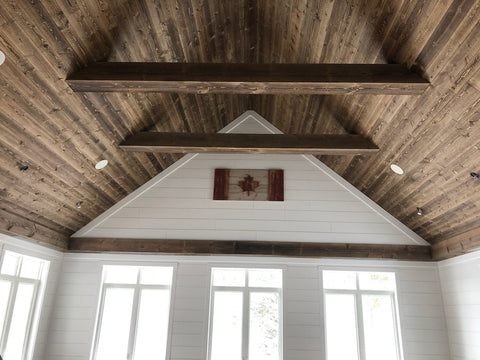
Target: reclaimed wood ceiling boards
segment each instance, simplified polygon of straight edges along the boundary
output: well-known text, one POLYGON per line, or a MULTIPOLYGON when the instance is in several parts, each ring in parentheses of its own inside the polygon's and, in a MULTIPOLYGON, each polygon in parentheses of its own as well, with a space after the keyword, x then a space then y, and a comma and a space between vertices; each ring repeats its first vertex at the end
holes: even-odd
POLYGON ((0 50, 6 54, 6 61, 0 68, 0 169, 0 231, 28 237, 63 248, 71 234, 178 159, 182 155, 133 153, 123 151, 116 146, 126 138, 140 131, 158 131, 214 133, 248 109, 255 110, 287 134, 337 134, 356 133, 372 140, 382 151, 370 156, 320 156, 321 160, 434 246, 445 258, 479 246, 480 183, 469 175, 480 170, 480 2, 475 0, 419 1, 394 0, 350 1, 253 1, 53 0, 45 1, 5 0, 0 2, 0 50), (153 93, 74 93, 65 80, 67 76, 96 61, 141 62, 235 63, 258 64, 285 63, 303 64, 332 63, 403 64, 420 74, 432 84, 420 95, 260 95, 153 93), (92 165, 104 157, 112 164, 99 173, 92 165), (393 163, 399 164, 406 172, 402 177, 392 173, 388 166, 393 163), (424 216, 416 215, 416 206, 424 208, 424 216), (18 169, 26 165, 30 168, 23 172, 18 169), (81 208, 76 207, 77 201, 84 201, 81 208))

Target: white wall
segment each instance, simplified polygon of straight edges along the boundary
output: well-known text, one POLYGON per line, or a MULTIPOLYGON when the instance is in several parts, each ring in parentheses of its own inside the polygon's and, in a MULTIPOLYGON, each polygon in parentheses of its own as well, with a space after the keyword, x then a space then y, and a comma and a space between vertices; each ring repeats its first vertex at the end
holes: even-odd
MULTIPOLYGON (((298 155, 188 154, 73 235, 75 237, 149 238, 156 239, 233 240, 283 241, 430 245, 313 156, 298 155), (213 201, 214 172, 215 168, 248 169, 284 169, 285 201, 213 201)), ((222 132, 241 133, 279 133, 278 129, 254 112, 247 112, 227 126, 222 132)))
POLYGON ((211 266, 243 265, 247 267, 264 266, 280 267, 284 269, 284 359, 295 360, 324 359, 323 307, 320 285, 320 269, 328 268, 376 269, 380 271, 395 271, 397 278, 399 310, 405 360, 449 360, 448 342, 439 281, 436 264, 387 261, 359 260, 319 260, 237 257, 175 257, 151 255, 124 255, 66 254, 55 309, 52 315, 48 345, 45 360, 89 360, 100 287, 102 265, 116 263, 141 264, 177 264, 174 287, 172 335, 171 339, 170 360, 205 359, 207 339, 210 273, 211 266))
POLYGON ((7 250, 19 253, 24 255, 36 257, 50 262, 48 275, 44 293, 44 298, 40 308, 40 316, 36 333, 36 338, 32 360, 41 360, 46 359, 45 352, 50 324, 49 323, 55 299, 58 281, 63 259, 63 253, 41 246, 29 241, 23 240, 0 234, 0 249, 2 252, 7 250))
POLYGON ((451 352, 452 356, 452 360, 476 360, 480 359, 480 251, 440 262, 439 267, 440 276, 445 308, 451 352))

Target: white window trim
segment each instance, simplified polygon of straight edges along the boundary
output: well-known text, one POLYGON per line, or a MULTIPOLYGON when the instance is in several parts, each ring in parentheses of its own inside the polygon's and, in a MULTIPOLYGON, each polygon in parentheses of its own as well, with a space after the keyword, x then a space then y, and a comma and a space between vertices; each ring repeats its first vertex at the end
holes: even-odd
POLYGON ((248 267, 248 268, 237 266, 215 266, 210 269, 211 282, 210 291, 209 314, 208 340, 207 355, 207 359, 211 360, 213 326, 214 300, 214 291, 238 292, 243 294, 242 323, 242 360, 248 360, 249 354, 249 336, 250 314, 249 308, 250 306, 250 294, 255 292, 268 293, 275 293, 279 295, 279 359, 283 360, 283 316, 284 310, 283 299, 284 277, 284 273, 282 268, 274 268, 265 266, 261 267, 248 267), (265 269, 280 270, 282 274, 282 288, 268 287, 248 287, 248 277, 249 270, 257 270, 260 269, 265 269), (245 270, 245 286, 213 286, 213 270, 222 268, 229 269, 241 269, 245 270))
POLYGON ((164 264, 158 265, 133 263, 123 262, 111 262, 113 263, 103 264, 102 269, 102 276, 100 284, 101 289, 100 294, 94 331, 93 341, 93 345, 90 357, 91 360, 96 360, 96 356, 99 344, 100 330, 102 323, 106 291, 110 288, 122 288, 133 289, 134 293, 130 326, 129 341, 127 352, 127 360, 132 358, 135 345, 139 307, 140 292, 144 289, 170 290, 169 309, 169 313, 165 359, 170 359, 170 354, 171 338, 173 322, 173 297, 176 272, 176 264, 164 264), (172 281, 171 285, 154 285, 140 284, 140 279, 141 273, 140 269, 145 267, 168 267, 172 268, 172 281), (130 266, 138 268, 136 284, 127 284, 105 283, 106 271, 106 266, 130 266))
MULTIPOLYGON (((356 330, 358 360, 366 360, 365 337, 363 325, 362 295, 385 295, 389 296, 391 301, 394 333, 397 357, 398 360, 403 360, 403 356, 400 333, 400 328, 398 318, 399 314, 396 293, 396 282, 397 277, 395 273, 390 271, 369 270, 365 271, 356 271, 351 269, 337 268, 332 271, 351 271, 355 273, 356 281, 356 289, 327 289, 323 288, 323 270, 321 276, 321 285, 323 289, 323 307, 324 339, 325 359, 328 359, 328 343, 326 339, 327 333, 327 315, 325 296, 327 294, 343 294, 354 295, 356 330), (358 273, 362 272, 389 272, 395 275, 395 285, 394 290, 360 290, 359 278, 358 273)), ((333 270, 331 269, 323 269, 326 270, 333 270)))
POLYGON ((33 355, 40 316, 41 309, 43 304, 44 296, 49 269, 50 261, 34 255, 26 254, 20 252, 16 249, 12 249, 8 246, 2 245, 0 255, 0 264, 3 264, 6 251, 12 252, 20 256, 20 262, 17 266, 17 271, 21 267, 24 257, 34 258, 42 262, 40 272, 40 279, 33 279, 3 274, 0 274, 0 279, 11 282, 10 296, 6 308, 6 317, 1 334, 8 334, 0 340, 0 354, 4 354, 6 346, 8 342, 8 337, 10 328, 19 284, 24 283, 33 284, 34 288, 32 298, 30 305, 30 312, 28 316, 25 338, 22 350, 22 359, 31 359, 33 355))

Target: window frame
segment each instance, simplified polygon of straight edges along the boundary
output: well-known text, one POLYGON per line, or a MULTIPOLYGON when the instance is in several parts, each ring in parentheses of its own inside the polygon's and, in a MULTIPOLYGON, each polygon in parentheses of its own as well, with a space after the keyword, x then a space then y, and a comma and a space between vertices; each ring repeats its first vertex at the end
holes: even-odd
POLYGON ((142 290, 146 289, 165 290, 169 290, 169 301, 166 348, 165 355, 165 359, 169 359, 173 313, 173 298, 176 269, 176 264, 145 265, 118 263, 103 264, 102 269, 102 275, 100 285, 100 292, 93 338, 93 343, 90 360, 96 360, 100 337, 100 333, 105 305, 105 300, 107 289, 117 288, 124 289, 133 289, 134 292, 131 312, 131 316, 126 360, 131 360, 134 355, 138 326, 138 318, 140 311, 140 294, 142 290), (141 269, 150 267, 171 268, 172 272, 171 285, 158 285, 140 284, 141 273, 141 269), (114 266, 133 267, 137 268, 137 276, 135 284, 129 284, 107 283, 105 281, 108 267, 116 267, 114 266))
POLYGON ((4 262, 7 252, 19 257, 16 270, 16 275, 0 274, 0 279, 11 284, 9 295, 5 312, 5 317, 3 327, 0 331, 0 336, 4 334, 0 340, 0 354, 4 355, 8 341, 18 290, 19 284, 29 284, 33 285, 32 299, 29 305, 29 311, 22 349, 22 359, 32 359, 37 328, 40 316, 41 307, 43 303, 44 293, 49 271, 50 261, 40 257, 28 255, 17 251, 4 248, 1 253, 0 269, 4 262), (27 278, 20 276, 23 264, 25 258, 35 259, 41 263, 38 279, 27 278))
POLYGON ((342 269, 334 268, 336 269, 325 268, 321 270, 321 287, 323 291, 323 297, 324 339, 325 359, 328 360, 327 320, 326 295, 331 294, 337 294, 354 295, 354 301, 357 348, 358 360, 366 360, 365 333, 363 319, 363 308, 362 295, 372 295, 389 296, 392 308, 393 330, 394 332, 397 360, 403 360, 402 341, 401 336, 397 296, 397 277, 394 271, 376 269, 368 270, 342 269), (361 290, 360 287, 359 273, 388 273, 394 275, 393 290, 361 290), (354 272, 356 289, 328 289, 324 287, 324 280, 323 275, 325 271, 354 272))
POLYGON ((211 279, 210 284, 209 317, 208 330, 207 360, 211 360, 212 351, 213 329, 214 301, 214 293, 218 290, 228 292, 237 292, 242 293, 242 344, 241 348, 242 352, 242 360, 247 360, 249 357, 250 311, 250 293, 269 293, 278 294, 279 298, 279 345, 279 360, 283 360, 283 336, 284 332, 283 325, 284 303, 283 299, 284 279, 284 269, 279 267, 259 267, 213 266, 210 272, 211 279), (277 288, 273 287, 248 287, 249 270, 277 270, 281 272, 282 279, 281 286, 277 288), (214 286, 213 283, 214 278, 212 273, 217 269, 233 269, 245 271, 245 286, 214 286))

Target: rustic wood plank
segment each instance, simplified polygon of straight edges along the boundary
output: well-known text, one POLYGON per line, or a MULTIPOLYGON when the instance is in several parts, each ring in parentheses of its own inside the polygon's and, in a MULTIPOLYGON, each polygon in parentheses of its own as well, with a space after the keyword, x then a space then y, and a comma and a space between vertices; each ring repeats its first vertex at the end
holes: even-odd
POLYGON ((12 236, 19 236, 23 238, 28 239, 41 244, 61 250, 66 250, 69 237, 63 234, 49 228, 41 224, 32 221, 26 218, 10 212, 4 209, 0 209, 0 232, 12 236))
POLYGON ((378 147, 368 140, 361 136, 344 134, 336 135, 298 135, 276 134, 243 134, 221 133, 209 134, 193 133, 140 132, 134 135, 118 146, 126 151, 145 152, 188 153, 232 153, 255 154, 310 154, 319 155, 372 154, 378 151, 378 147))
POLYGON ((284 201, 284 171, 280 169, 270 169, 268 172, 269 179, 268 198, 269 201, 284 201))
POLYGON ((480 229, 478 227, 474 229, 458 235, 454 236, 449 239, 441 241, 432 245, 431 247, 432 251, 432 258, 438 261, 458 256, 480 249, 480 229))
POLYGON ((297 94, 350 94, 354 93, 377 94, 420 94, 429 86, 429 82, 402 65, 396 64, 245 64, 179 63, 148 63, 98 62, 76 72, 67 78, 67 82, 75 92, 142 92, 213 93, 265 94, 288 94, 293 91, 297 94))
POLYGON ((213 200, 227 200, 228 198, 229 186, 229 169, 215 169, 214 180, 214 191, 213 200))
POLYGON ((429 246, 407 245, 350 244, 290 242, 270 241, 272 242, 258 241, 177 240, 149 239, 96 238, 71 238, 69 244, 69 250, 73 252, 140 252, 185 255, 243 255, 276 256, 315 258, 333 257, 348 258, 368 258, 428 261, 432 260, 429 246))

